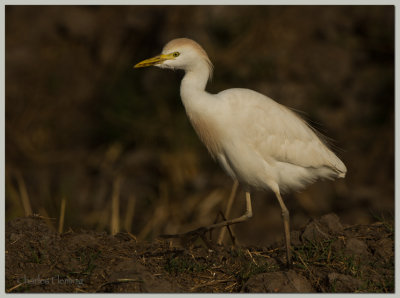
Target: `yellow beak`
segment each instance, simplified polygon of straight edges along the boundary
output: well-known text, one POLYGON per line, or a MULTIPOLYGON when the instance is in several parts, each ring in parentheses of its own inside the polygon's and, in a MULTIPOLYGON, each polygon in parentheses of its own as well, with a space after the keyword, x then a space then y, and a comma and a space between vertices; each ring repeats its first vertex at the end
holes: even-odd
POLYGON ((162 54, 157 56, 156 56, 142 61, 136 64, 134 67, 135 68, 147 67, 155 65, 160 64, 164 61, 172 59, 174 59, 174 58, 171 54, 167 55, 162 54))

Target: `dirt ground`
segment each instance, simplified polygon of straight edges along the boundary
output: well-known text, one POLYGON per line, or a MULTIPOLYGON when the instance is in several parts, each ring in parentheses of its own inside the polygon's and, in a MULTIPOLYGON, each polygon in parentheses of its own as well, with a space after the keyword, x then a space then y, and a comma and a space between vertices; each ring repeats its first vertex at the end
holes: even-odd
POLYGON ((6 226, 6 292, 194 292, 394 292, 394 235, 392 222, 384 220, 367 225, 343 226, 336 214, 332 213, 311 221, 300 230, 292 232, 292 239, 294 258, 293 268, 289 270, 285 268, 285 252, 282 242, 270 247, 247 247, 219 246, 203 237, 199 237, 184 241, 156 240, 150 243, 139 241, 131 233, 120 233, 114 236, 108 234, 90 231, 68 231, 60 235, 46 224, 46 219, 39 216, 20 218, 10 221, 6 226))

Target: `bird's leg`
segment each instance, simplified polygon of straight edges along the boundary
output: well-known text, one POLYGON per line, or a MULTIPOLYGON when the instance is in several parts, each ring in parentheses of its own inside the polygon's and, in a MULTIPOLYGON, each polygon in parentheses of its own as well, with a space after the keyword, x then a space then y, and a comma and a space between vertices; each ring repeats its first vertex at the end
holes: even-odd
MULTIPOLYGON (((237 245, 238 241, 237 241, 235 236, 232 230, 229 225, 227 226, 226 227, 229 233, 232 243, 233 246, 237 245)), ((220 210, 220 214, 222 217, 223 221, 226 221, 227 220, 223 213, 220 210)), ((218 245, 220 245, 223 243, 217 242, 218 245)), ((224 231, 226 229, 220 229, 224 231)))
POLYGON ((291 267, 292 263, 291 262, 291 253, 290 234, 289 216, 289 212, 287 208, 284 203, 279 191, 275 192, 275 193, 281 208, 282 212, 282 216, 284 228, 285 238, 285 242, 287 258, 287 263, 288 267, 291 267))
MULTIPOLYGON (((226 209, 225 216, 229 218, 231 209, 237 190, 239 184, 237 180, 235 180, 229 197, 226 209)), ((217 242, 217 244, 221 245, 223 241, 225 234, 226 229, 221 229, 217 242)), ((231 235, 231 231, 229 231, 230 233, 231 235)), ((226 220, 225 218, 224 220, 226 220)), ((228 225, 227 227, 229 227, 228 225)))
POLYGON ((238 223, 243 222, 251 218, 252 216, 252 210, 251 201, 251 197, 249 192, 246 192, 246 211, 243 215, 239 217, 234 219, 228 220, 211 225, 205 228, 209 230, 225 226, 227 226, 238 223))
POLYGON ((246 212, 241 216, 240 217, 229 220, 223 221, 203 228, 206 229, 208 231, 213 229, 231 225, 238 223, 243 222, 251 218, 252 216, 252 210, 251 201, 251 197, 249 192, 246 192, 246 212))
POLYGON ((218 228, 235 224, 246 221, 252 217, 251 197, 249 192, 246 192, 246 212, 241 216, 240 217, 229 220, 227 220, 217 223, 204 227, 199 228, 195 230, 187 232, 182 234, 168 235, 160 235, 160 237, 165 238, 180 238, 193 235, 197 235, 218 228))

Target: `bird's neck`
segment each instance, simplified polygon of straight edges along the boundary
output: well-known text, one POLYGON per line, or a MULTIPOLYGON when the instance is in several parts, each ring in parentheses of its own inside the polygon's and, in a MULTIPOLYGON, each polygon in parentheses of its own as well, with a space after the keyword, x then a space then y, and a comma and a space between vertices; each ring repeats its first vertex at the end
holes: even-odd
POLYGON ((188 118, 199 137, 205 145, 212 156, 215 158, 219 155, 222 149, 218 136, 216 118, 220 115, 217 103, 218 103, 214 96, 205 91, 205 89, 210 72, 209 66, 205 64, 197 68, 186 69, 184 78, 182 80, 180 89, 182 102, 185 108, 188 118))
POLYGON ((206 93, 205 89, 210 73, 207 63, 198 63, 198 64, 185 71, 185 74, 182 80, 180 89, 181 97, 183 103, 186 109, 193 105, 197 102, 201 100, 207 92, 206 93))

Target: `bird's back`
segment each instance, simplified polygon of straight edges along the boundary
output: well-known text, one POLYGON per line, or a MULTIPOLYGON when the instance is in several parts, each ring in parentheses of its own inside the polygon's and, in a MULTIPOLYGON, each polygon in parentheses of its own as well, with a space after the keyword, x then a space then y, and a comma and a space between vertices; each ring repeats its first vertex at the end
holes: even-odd
POLYGON ((328 178, 345 177, 346 168, 342 161, 332 152, 316 134, 314 129, 290 109, 259 93, 250 89, 230 89, 220 92, 217 96, 220 102, 219 106, 224 109, 224 114, 231 115, 225 118, 221 115, 220 127, 227 127, 226 136, 222 142, 223 154, 226 162, 239 179, 251 185, 263 187, 262 180, 270 180, 276 182, 282 190, 301 188, 319 178, 328 178), (248 173, 242 170, 247 168, 249 169, 248 173), (253 173, 258 173, 259 177, 255 177, 253 173))

